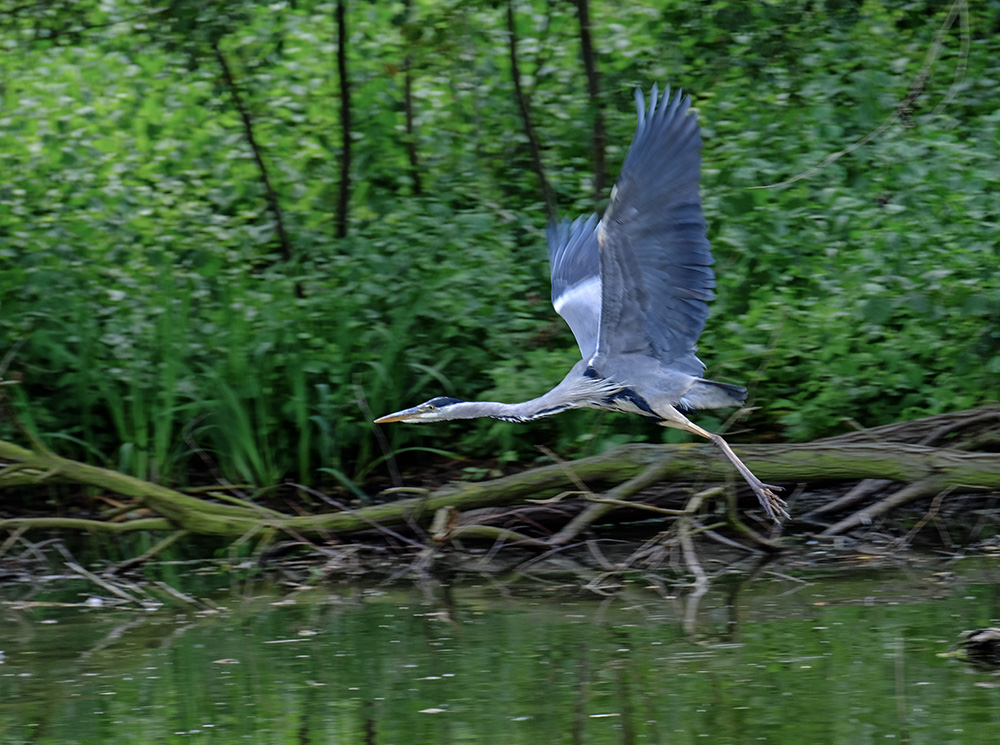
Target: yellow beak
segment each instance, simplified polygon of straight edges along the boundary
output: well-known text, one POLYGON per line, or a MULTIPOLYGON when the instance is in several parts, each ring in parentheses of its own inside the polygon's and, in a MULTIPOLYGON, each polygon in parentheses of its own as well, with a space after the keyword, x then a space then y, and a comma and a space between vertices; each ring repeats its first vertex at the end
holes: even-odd
POLYGON ((373 422, 377 424, 385 424, 405 421, 418 413, 418 409, 414 407, 395 412, 378 418, 373 422))

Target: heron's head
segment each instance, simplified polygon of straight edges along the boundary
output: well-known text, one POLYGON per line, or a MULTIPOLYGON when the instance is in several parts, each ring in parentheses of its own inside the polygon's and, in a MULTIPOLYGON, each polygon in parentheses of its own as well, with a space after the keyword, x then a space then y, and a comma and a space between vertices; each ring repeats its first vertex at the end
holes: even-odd
POLYGON ((459 399, 442 396, 438 396, 414 407, 398 411, 381 417, 374 421, 378 424, 383 424, 396 422, 417 423, 444 421, 457 418, 453 407, 457 404, 467 403, 459 399))

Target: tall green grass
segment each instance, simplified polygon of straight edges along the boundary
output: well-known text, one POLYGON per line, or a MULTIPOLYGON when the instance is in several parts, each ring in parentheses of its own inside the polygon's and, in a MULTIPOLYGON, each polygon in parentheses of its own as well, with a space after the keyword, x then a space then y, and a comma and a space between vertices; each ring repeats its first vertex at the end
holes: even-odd
MULTIPOLYGON (((483 351, 458 349, 475 323, 494 321, 501 330, 515 300, 488 286, 471 296, 472 273, 455 280, 455 266, 413 258, 403 240, 374 226, 372 238, 356 238, 350 261, 339 258, 303 263, 287 273, 268 270, 259 274, 239 265, 210 271, 176 262, 168 266, 141 250, 128 251, 127 271, 108 272, 105 246, 90 247, 73 275, 44 275, 58 286, 44 293, 31 291, 39 272, 24 267, 22 292, 4 302, 6 331, 20 335, 19 365, 24 374, 22 408, 29 407, 43 438, 68 440, 71 452, 144 478, 175 481, 203 472, 237 482, 268 486, 288 479, 308 486, 334 473, 338 483, 363 478, 388 457, 372 436, 372 417, 399 405, 401 399, 428 397, 442 388, 456 393, 452 374, 475 380, 475 368, 488 368, 483 351), (461 322, 475 313, 487 316, 461 322)), ((481 234, 472 236, 482 256, 501 255, 510 249, 486 221, 481 234)), ((441 225, 426 219, 417 229, 426 241, 441 225)))

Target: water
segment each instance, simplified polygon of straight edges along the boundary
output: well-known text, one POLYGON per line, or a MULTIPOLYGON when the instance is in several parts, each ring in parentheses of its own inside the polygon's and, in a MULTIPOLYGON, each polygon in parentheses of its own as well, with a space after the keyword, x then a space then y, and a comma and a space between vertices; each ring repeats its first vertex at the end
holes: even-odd
MULTIPOLYGON (((316 589, 287 596, 251 585, 216 596, 217 610, 196 611, 187 606, 148 611, 16 604, 17 591, 6 592, 0 671, 0 743, 375 743, 415 745, 423 743, 792 743, 799 745, 883 743, 993 743, 1000 732, 1000 677, 940 656, 964 629, 1000 624, 997 562, 950 567, 954 575, 938 575, 926 565, 905 570, 852 572, 804 581, 776 575, 716 585, 696 603, 682 596, 665 599, 638 583, 612 599, 567 590, 492 584, 375 589, 316 589)), ((80 585, 73 594, 96 590, 80 585)))

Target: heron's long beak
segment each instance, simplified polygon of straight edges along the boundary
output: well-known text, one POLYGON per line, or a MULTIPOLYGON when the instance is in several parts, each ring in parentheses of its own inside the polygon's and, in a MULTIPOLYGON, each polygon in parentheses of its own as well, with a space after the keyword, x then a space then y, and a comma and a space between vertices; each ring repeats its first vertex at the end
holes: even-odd
POLYGON ((417 407, 402 410, 377 418, 373 423, 380 424, 385 424, 404 421, 417 414, 417 407))

